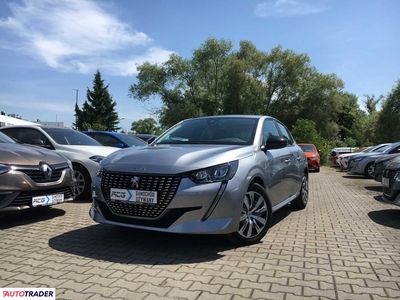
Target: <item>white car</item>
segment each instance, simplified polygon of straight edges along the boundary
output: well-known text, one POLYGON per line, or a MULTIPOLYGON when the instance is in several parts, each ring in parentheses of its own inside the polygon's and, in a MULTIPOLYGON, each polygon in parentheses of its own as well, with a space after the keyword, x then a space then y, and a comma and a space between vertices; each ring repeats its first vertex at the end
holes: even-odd
POLYGON ((48 127, 36 125, 18 125, 12 126, 0 127, 0 131, 12 138, 20 143, 31 144, 49 149, 61 154, 72 162, 75 177, 77 182, 76 187, 76 200, 91 199, 91 183, 94 176, 99 168, 99 162, 106 156, 113 152, 121 150, 119 148, 103 146, 97 141, 81 132, 66 128, 52 127, 48 127))

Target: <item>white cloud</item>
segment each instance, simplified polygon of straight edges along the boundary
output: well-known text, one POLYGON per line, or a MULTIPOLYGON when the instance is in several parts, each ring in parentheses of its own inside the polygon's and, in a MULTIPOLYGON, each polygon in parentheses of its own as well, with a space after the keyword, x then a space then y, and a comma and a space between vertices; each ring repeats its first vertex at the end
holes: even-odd
POLYGON ((139 51, 154 41, 144 33, 133 29, 126 23, 120 21, 113 15, 105 11, 98 3, 91 0, 24 0, 21 5, 14 3, 10 4, 12 15, 6 19, 0 19, 0 29, 15 39, 13 43, 2 36, 1 47, 17 49, 23 53, 40 59, 50 67, 64 71, 78 71, 84 73, 92 73, 98 68, 114 69, 114 74, 118 75, 122 74, 126 75, 135 73, 136 67, 130 66, 134 62, 140 62, 144 59, 154 59, 154 63, 166 59, 171 52, 158 48, 154 51, 152 47, 144 54, 128 57, 121 53, 139 51), (115 63, 120 66, 124 65, 130 68, 130 73, 124 69, 123 73, 111 64, 115 63), (112 59, 112 57, 126 57, 126 61, 112 59))
POLYGON ((65 65, 63 71, 70 71, 73 69, 78 69, 81 73, 85 74, 89 74, 94 73, 96 69, 99 69, 113 75, 128 76, 137 74, 137 65, 142 63, 146 61, 153 63, 161 63, 166 61, 172 53, 176 53, 172 51, 165 50, 159 47, 150 47, 145 53, 138 55, 134 55, 128 58, 119 59, 117 56, 112 58, 100 57, 96 57, 88 58, 84 60, 71 60, 71 65, 65 65))
POLYGON ((257 5, 255 12, 256 15, 260 17, 284 17, 298 15, 306 15, 319 13, 323 12, 326 8, 322 4, 321 0, 269 0, 257 5))
POLYGON ((0 100, 0 105, 4 105, 5 106, 7 105, 11 107, 22 108, 32 110, 41 111, 45 108, 46 110, 60 113, 64 113, 67 111, 71 111, 71 106, 73 110, 73 105, 67 104, 58 103, 49 101, 48 102, 44 101, 45 102, 25 101, 8 101, 0 100))

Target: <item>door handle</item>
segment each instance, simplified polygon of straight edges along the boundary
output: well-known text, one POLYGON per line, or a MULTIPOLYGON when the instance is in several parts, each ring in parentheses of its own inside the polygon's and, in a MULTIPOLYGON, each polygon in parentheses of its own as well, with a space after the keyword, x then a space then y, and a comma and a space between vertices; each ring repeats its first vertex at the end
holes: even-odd
POLYGON ((286 158, 288 159, 285 159, 285 163, 287 164, 290 163, 291 159, 290 161, 290 158, 286 158))

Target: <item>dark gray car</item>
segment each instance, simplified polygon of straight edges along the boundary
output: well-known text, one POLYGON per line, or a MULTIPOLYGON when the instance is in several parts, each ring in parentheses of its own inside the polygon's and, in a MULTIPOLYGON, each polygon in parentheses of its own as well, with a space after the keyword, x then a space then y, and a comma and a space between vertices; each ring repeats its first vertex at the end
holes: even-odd
POLYGON ((400 206, 400 155, 391 160, 385 168, 382 174, 382 179, 381 183, 383 188, 383 200, 390 203, 400 206))
POLYGON ((93 220, 102 223, 159 231, 178 233, 207 234, 225 234, 233 241, 239 244, 249 244, 257 242, 265 235, 271 224, 272 213, 290 203, 297 209, 305 209, 308 199, 308 170, 306 157, 285 126, 276 119, 265 116, 237 116, 216 116, 191 119, 180 122, 164 133, 150 145, 137 150, 123 149, 108 156, 101 161, 100 169, 93 182, 93 204, 89 214, 93 220))
POLYGON ((19 144, 4 134, 0 132, 0 211, 8 211, 55 205, 67 201, 73 200, 75 196, 75 185, 76 183, 72 168, 71 162, 61 155, 46 149, 30 145, 23 145, 19 144))

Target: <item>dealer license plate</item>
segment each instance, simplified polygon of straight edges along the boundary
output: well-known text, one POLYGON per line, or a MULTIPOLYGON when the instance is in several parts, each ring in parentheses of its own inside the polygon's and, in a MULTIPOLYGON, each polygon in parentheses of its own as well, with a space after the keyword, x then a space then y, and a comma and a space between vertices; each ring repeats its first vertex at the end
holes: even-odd
POLYGON ((385 188, 389 188, 390 186, 390 182, 389 178, 382 177, 382 186, 387 187, 385 188))
POLYGON ((64 194, 54 194, 52 195, 48 195, 42 196, 32 197, 32 206, 34 207, 41 206, 45 206, 52 205, 64 202, 64 194))
POLYGON ((142 204, 157 204, 157 192, 153 191, 133 190, 121 189, 111 188, 110 193, 110 199, 113 201, 122 201, 131 203, 142 204))

